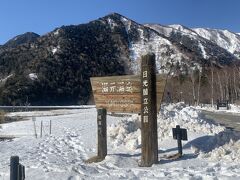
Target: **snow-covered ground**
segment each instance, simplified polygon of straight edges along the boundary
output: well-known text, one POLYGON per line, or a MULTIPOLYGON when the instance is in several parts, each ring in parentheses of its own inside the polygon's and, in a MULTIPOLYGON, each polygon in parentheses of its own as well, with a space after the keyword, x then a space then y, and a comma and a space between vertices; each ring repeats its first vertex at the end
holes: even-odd
POLYGON ((240 114, 240 106, 238 105, 233 104, 229 104, 229 108, 228 111, 226 107, 219 107, 219 109, 218 111, 215 104, 212 108, 211 104, 204 104, 204 105, 196 107, 196 109, 209 111, 212 112, 219 112, 223 113, 223 112, 235 114, 240 114))
MULTIPOLYGON (((16 155, 20 156, 20 161, 26 168, 26 180, 68 180, 91 179, 189 179, 240 179, 240 134, 225 129, 224 127, 212 124, 203 115, 200 110, 193 107, 188 107, 181 103, 175 104, 163 105, 158 116, 159 163, 150 167, 139 167, 138 163, 141 157, 141 135, 139 118, 137 115, 118 117, 110 115, 107 116, 108 126, 108 154, 105 160, 99 163, 86 164, 84 161, 96 154, 96 138, 97 134, 96 117, 96 109, 61 110, 57 110, 49 112, 28 112, 26 117, 30 120, 0 125, 0 135, 6 134, 21 136, 11 141, 0 141, 0 180, 9 180, 9 164, 10 156, 16 155), (177 152, 177 142, 172 137, 172 128, 178 125, 188 130, 188 141, 183 141, 183 150, 184 156, 177 160, 169 160, 166 157, 177 152), (38 135, 35 139, 33 123, 31 116, 36 116, 36 124, 38 135), (44 129, 42 138, 39 137, 41 120, 43 121, 44 129), (52 134, 49 136, 49 121, 52 120, 52 134)), ((27 113, 20 113, 9 114, 12 116, 25 116, 27 113)))

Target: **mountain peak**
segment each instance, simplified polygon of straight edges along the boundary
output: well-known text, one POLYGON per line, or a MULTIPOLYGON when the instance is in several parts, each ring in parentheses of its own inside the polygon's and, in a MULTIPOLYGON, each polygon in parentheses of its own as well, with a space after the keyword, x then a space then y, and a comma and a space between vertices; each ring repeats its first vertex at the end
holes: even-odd
POLYGON ((118 13, 114 12, 110 13, 103 17, 110 17, 108 16, 112 17, 110 16, 120 17, 124 17, 124 16, 118 13))
POLYGON ((34 41, 39 37, 41 36, 33 32, 26 32, 26 33, 16 36, 8 41, 2 46, 7 47, 15 47, 22 44, 27 43, 33 42, 34 41))
POLYGON ((124 19, 128 21, 135 22, 133 23, 140 24, 134 21, 135 20, 130 19, 127 17, 118 13, 114 12, 112 13, 111 13, 99 19, 109 19, 109 18, 113 20, 120 20, 124 19))

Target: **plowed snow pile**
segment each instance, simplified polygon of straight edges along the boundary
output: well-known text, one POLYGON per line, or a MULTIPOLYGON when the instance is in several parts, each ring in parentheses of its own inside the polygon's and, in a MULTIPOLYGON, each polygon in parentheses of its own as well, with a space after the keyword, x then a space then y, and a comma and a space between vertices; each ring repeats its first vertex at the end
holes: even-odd
MULTIPOLYGON (((172 137, 172 129, 179 125, 183 128, 185 128, 189 131, 201 133, 208 135, 214 135, 222 131, 224 131, 224 127, 211 124, 204 120, 201 114, 200 110, 197 110, 192 107, 186 107, 186 105, 182 103, 176 104, 164 105, 158 115, 158 137, 160 142, 168 138, 172 137)), ((135 149, 140 147, 141 141, 141 130, 140 125, 141 127, 140 117, 134 114, 131 118, 127 118, 122 120, 117 124, 112 124, 114 125, 109 126, 109 133, 110 139, 117 148, 121 145, 126 145, 126 148, 135 149)))
MULTIPOLYGON (((11 155, 18 155, 22 164, 26 166, 26 180, 36 180, 40 179, 53 180, 103 179, 208 179, 240 179, 240 134, 213 123, 202 114, 200 110, 182 103, 176 104, 163 105, 158 115, 158 133, 159 155, 159 163, 148 168, 139 167, 138 164, 141 157, 141 128, 140 117, 136 115, 128 115, 121 117, 110 115, 107 116, 108 126, 108 155, 105 160, 99 163, 86 164, 84 161, 96 154, 97 140, 96 109, 67 110, 46 112, 46 115, 52 116, 44 116, 44 112, 28 112, 27 117, 29 120, 1 125, 0 131, 0 135, 22 135, 12 141, 0 141, 0 180, 9 180, 9 160, 11 155), (183 150, 184 156, 177 160, 173 160, 165 159, 167 155, 175 154, 177 151, 177 143, 172 137, 172 128, 178 125, 188 130, 188 141, 183 141, 183 150), (36 116, 36 126, 38 138, 34 138, 34 131, 33 122, 29 116, 36 116), (41 120, 44 126, 43 137, 39 137, 41 120), (49 120, 52 120, 52 134, 49 136, 49 120)), ((10 116, 25 116, 27 113, 15 113, 10 116)))

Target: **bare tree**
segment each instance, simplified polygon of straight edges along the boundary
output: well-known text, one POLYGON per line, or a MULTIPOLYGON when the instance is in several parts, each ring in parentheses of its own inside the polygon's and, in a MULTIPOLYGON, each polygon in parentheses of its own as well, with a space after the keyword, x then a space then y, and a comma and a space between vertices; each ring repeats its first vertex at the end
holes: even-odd
POLYGON ((229 95, 229 74, 227 68, 225 68, 223 69, 224 77, 224 84, 225 88, 224 86, 225 94, 225 98, 224 96, 225 100, 230 100, 229 95))
POLYGON ((225 99, 223 98, 224 96, 223 88, 220 75, 218 70, 217 72, 216 70, 217 73, 218 81, 220 93, 221 100, 225 99))
POLYGON ((214 100, 213 95, 214 97, 213 91, 214 93, 213 88, 213 81, 214 83, 213 78, 213 65, 211 60, 211 105, 213 108, 214 104, 214 100))
POLYGON ((190 74, 190 78, 192 85, 192 93, 194 104, 195 106, 196 104, 196 99, 195 86, 196 82, 195 77, 195 72, 193 69, 190 74))
POLYGON ((198 84, 197 97, 197 105, 199 105, 200 97, 200 91, 201 81, 202 73, 202 69, 198 71, 198 84))

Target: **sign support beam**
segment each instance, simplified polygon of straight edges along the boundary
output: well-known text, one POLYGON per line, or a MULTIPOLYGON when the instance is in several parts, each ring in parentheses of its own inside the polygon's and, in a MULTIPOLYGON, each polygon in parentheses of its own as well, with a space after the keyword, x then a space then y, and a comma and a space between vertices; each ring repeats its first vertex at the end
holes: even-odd
POLYGON ((103 109, 97 109, 97 117, 98 133, 98 157, 103 160, 103 158, 104 160, 107 154, 107 139, 106 122, 106 109, 102 108, 103 109))
POLYGON ((104 160, 107 154, 107 130, 106 126, 107 126, 106 118, 107 114, 107 110, 104 108, 101 108, 97 109, 97 130, 98 134, 97 141, 97 155, 93 157, 92 157, 85 161, 87 163, 100 162, 104 160))
POLYGON ((156 163, 158 163, 158 148, 157 125, 157 115, 156 92, 156 74, 155 55, 153 54, 149 54, 142 57, 141 74, 141 123, 142 131, 141 129, 142 147, 142 154, 140 166, 147 167, 149 167, 156 163))

